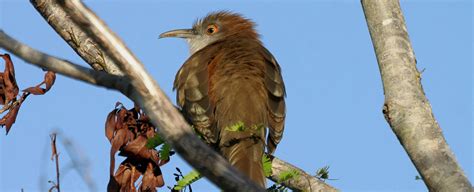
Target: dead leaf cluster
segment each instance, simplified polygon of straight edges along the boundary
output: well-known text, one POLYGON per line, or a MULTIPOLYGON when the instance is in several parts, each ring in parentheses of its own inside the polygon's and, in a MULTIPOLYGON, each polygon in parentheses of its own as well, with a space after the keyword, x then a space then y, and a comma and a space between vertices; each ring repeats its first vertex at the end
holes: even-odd
POLYGON ((147 141, 155 136, 155 127, 150 123, 149 119, 138 106, 127 110, 120 102, 117 102, 115 109, 108 114, 105 125, 105 133, 111 144, 110 159, 110 178, 108 186, 108 191, 137 191, 135 183, 141 176, 141 183, 139 184, 138 191, 156 191, 156 188, 164 185, 163 176, 159 167, 170 160, 160 160, 159 151, 153 148, 147 148, 147 141), (119 151, 120 156, 127 157, 120 165, 113 175, 115 167, 115 154, 119 151))
POLYGON ((12 126, 15 122, 20 108, 22 104, 25 100, 30 94, 37 95, 43 95, 50 90, 55 81, 56 76, 54 72, 48 71, 45 74, 43 82, 35 86, 24 89, 22 95, 18 97, 19 91, 18 86, 16 82, 14 66, 10 56, 7 54, 0 54, 0 57, 5 61, 5 67, 4 72, 0 72, 0 105, 3 105, 2 109, 0 109, 0 114, 8 111, 0 120, 0 126, 5 127, 7 135, 12 126), (44 84, 44 88, 42 87, 44 84))

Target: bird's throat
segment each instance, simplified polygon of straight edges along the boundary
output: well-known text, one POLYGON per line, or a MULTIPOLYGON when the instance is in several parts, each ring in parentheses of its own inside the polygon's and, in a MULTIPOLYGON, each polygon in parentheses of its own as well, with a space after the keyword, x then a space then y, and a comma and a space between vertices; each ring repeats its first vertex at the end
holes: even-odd
POLYGON ((189 47, 190 53, 190 55, 192 55, 198 51, 202 49, 208 45, 214 42, 215 40, 206 36, 198 36, 198 37, 186 39, 187 42, 189 47))

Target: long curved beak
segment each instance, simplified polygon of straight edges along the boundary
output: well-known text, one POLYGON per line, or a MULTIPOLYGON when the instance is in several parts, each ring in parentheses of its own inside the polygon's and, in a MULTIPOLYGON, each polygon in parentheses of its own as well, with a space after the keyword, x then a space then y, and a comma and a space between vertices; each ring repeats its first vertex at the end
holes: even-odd
POLYGON ((173 37, 184 38, 190 38, 195 36, 195 35, 192 29, 176 29, 178 30, 173 30, 165 32, 161 34, 160 34, 159 38, 173 37))

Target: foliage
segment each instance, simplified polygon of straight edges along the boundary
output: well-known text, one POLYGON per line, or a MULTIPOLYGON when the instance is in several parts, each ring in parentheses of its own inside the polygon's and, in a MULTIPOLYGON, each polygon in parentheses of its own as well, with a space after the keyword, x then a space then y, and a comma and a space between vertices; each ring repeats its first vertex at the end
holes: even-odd
POLYGON ((5 62, 5 67, 4 72, 0 72, 0 105, 4 105, 0 110, 0 114, 6 111, 9 111, 0 120, 0 126, 3 127, 5 126, 7 134, 15 122, 20 108, 22 104, 30 94, 37 95, 43 95, 50 90, 53 85, 55 81, 56 77, 55 73, 50 71, 46 72, 43 82, 42 82, 35 86, 27 88, 22 91, 24 93, 18 98, 19 88, 16 82, 14 66, 10 56, 7 54, 0 54, 0 56, 5 62), (44 88, 40 87, 44 84, 44 88))
POLYGON ((291 169, 281 172, 279 176, 278 177, 278 183, 282 183, 291 179, 297 179, 299 176, 299 172, 297 170, 293 169, 291 169))
MULTIPOLYGON (((178 172, 178 174, 174 174, 176 182, 178 183, 172 189, 178 191, 183 189, 187 186, 189 186, 193 183, 203 177, 195 170, 194 170, 183 176, 179 168, 176 168, 178 172), (179 178, 182 177, 182 179, 179 178)), ((262 160, 264 172, 266 177, 267 177, 271 176, 272 172, 271 167, 272 169, 272 164, 271 160, 268 156, 264 154, 262 160)), ((284 172, 281 177, 288 179, 293 177, 298 174, 293 172, 297 170, 290 171, 292 170, 289 171, 285 173, 286 172, 284 172)), ((283 186, 274 186, 270 187, 272 191, 276 191, 274 190, 281 191, 286 188, 283 186)))
POLYGON ((316 173, 315 177, 322 181, 329 180, 338 180, 336 179, 330 179, 329 176, 329 166, 325 166, 321 168, 316 171, 316 173))
POLYGON ((148 139, 147 142, 146 146, 148 149, 152 149, 155 148, 164 143, 164 140, 157 134, 153 137, 148 139))
POLYGON ((163 143, 163 144, 160 149, 159 154, 160 159, 166 161, 168 161, 172 151, 171 150, 171 146, 167 143, 163 143))
POLYGON ((277 183, 274 184, 268 188, 267 189, 266 191, 271 192, 287 192, 288 190, 289 189, 284 186, 281 184, 291 179, 298 179, 299 175, 299 173, 298 171, 294 169, 292 169, 281 172, 279 176, 278 174, 278 179, 277 183))
POLYGON ((137 106, 130 109, 126 109, 121 102, 117 102, 114 110, 111 111, 107 117, 105 127, 105 133, 111 144, 110 159, 110 173, 111 177, 108 186, 108 191, 136 191, 135 183, 141 177, 141 182, 138 191, 156 191, 156 188, 164 185, 164 182, 160 167, 169 161, 169 156, 173 154, 169 145, 165 143, 155 132, 155 128, 141 109, 137 106), (114 174, 115 164, 115 154, 120 151, 119 155, 126 157, 114 174), (159 152, 153 147, 162 146, 159 152))
POLYGON ((272 162, 270 158, 265 154, 264 154, 262 158, 262 161, 264 173, 265 177, 268 177, 272 175, 272 162))
POLYGON ((177 183, 173 188, 173 190, 179 191, 187 187, 188 186, 191 192, 192 190, 192 189, 190 185, 201 178, 203 177, 195 170, 193 170, 187 174, 183 176, 181 171, 177 168, 177 172, 178 170, 179 174, 173 174, 175 175, 175 179, 177 182, 177 183), (182 177, 181 179, 179 178, 182 177))
POLYGON ((245 127, 243 122, 241 121, 240 121, 236 123, 235 124, 225 128, 227 129, 225 130, 236 132, 240 132, 245 131, 245 127))
POLYGON ((329 166, 325 166, 321 168, 316 171, 316 173, 315 177, 316 177, 321 180, 324 180, 329 179, 329 166))

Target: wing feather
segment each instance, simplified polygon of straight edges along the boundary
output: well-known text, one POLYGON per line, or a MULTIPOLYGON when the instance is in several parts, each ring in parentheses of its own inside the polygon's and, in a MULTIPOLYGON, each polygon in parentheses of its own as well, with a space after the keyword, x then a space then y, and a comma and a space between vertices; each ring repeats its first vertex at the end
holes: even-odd
POLYGON ((269 129, 269 134, 267 140, 267 149, 270 154, 272 154, 281 140, 283 135, 284 128, 284 124, 286 113, 286 107, 284 98, 286 95, 285 87, 281 73, 280 67, 276 60, 273 56, 267 49, 262 46, 262 54, 265 59, 265 86, 268 92, 268 98, 267 107, 269 110, 267 117, 269 129))
POLYGON ((206 54, 211 51, 212 47, 210 47, 195 53, 186 61, 177 73, 174 83, 174 87, 177 91, 177 103, 182 109, 187 118, 190 119, 194 127, 203 137, 208 143, 215 143, 217 140, 216 128, 213 126, 214 122, 213 117, 214 105, 210 102, 209 93, 209 70, 207 61, 211 60, 213 59, 206 54))

